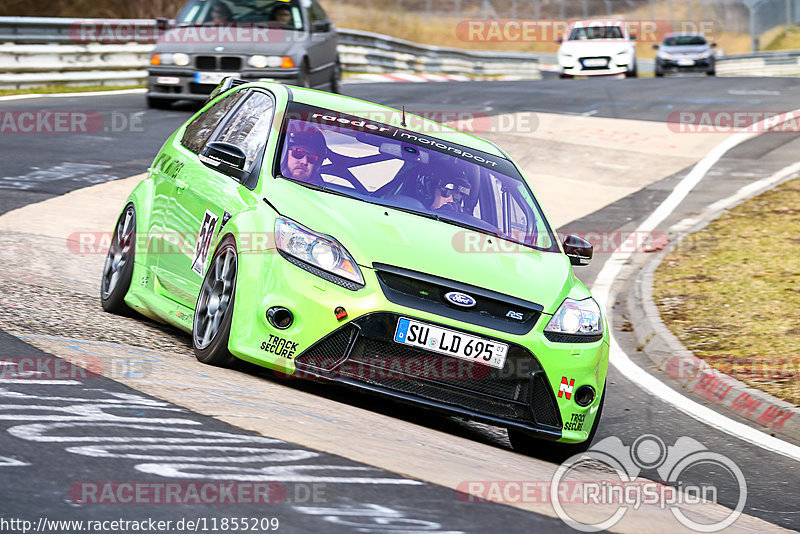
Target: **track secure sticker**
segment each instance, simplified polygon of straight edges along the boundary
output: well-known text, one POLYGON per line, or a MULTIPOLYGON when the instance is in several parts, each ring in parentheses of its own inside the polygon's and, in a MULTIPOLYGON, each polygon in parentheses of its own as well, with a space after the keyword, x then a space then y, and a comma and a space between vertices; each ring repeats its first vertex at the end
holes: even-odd
POLYGON ((571 413, 571 419, 564 424, 564 430, 578 431, 582 430, 586 415, 587 414, 571 413))
POLYGON ((261 346, 261 350, 274 354, 277 356, 290 359, 294 357, 294 355, 297 350, 298 342, 293 342, 287 339, 269 334, 269 341, 264 341, 261 346))
POLYGON ((194 257, 191 268, 194 272, 201 276, 203 275, 205 265, 207 260, 214 234, 216 225, 219 217, 210 211, 206 210, 196 244, 194 257))

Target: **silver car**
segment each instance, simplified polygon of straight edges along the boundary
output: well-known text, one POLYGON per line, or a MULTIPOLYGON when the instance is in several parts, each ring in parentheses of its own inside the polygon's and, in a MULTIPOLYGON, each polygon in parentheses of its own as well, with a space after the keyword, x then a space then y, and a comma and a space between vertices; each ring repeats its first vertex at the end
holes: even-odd
POLYGON ((711 76, 715 75, 715 54, 712 48, 716 47, 716 43, 709 43, 702 34, 692 33, 675 33, 666 35, 660 45, 652 45, 657 49, 655 67, 655 76, 660 77, 669 72, 701 72, 711 76))
POLYGON ((190 0, 173 22, 161 21, 159 37, 148 68, 147 105, 152 108, 163 108, 178 100, 204 101, 224 77, 231 77, 249 81, 272 81, 338 92, 341 72, 337 49, 338 41, 334 25, 316 0, 190 0))

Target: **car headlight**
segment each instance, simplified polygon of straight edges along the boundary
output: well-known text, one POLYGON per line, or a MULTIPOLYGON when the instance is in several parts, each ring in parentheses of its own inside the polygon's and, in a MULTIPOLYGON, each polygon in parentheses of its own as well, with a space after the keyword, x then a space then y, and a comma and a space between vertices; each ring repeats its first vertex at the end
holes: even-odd
POLYGON ((156 53, 151 56, 150 65, 169 65, 173 64, 173 55, 168 53, 156 53))
POLYGON ((545 328, 545 332, 565 334, 592 335, 602 334, 601 312, 598 304, 593 298, 589 298, 579 301, 567 298, 562 303, 545 328))
POLYGON ((188 54, 182 53, 175 53, 171 54, 173 63, 178 66, 187 66, 190 62, 190 58, 188 54))
POLYGON ((263 55, 253 55, 249 57, 247 62, 249 66, 256 68, 264 68, 268 66, 270 62, 268 57, 263 55))
POLYGON ((709 58, 712 54, 712 52, 711 51, 707 51, 705 52, 699 53, 698 56, 701 59, 705 59, 709 58))
POLYGON ((672 60, 674 59, 674 56, 671 54, 666 52, 664 52, 660 54, 661 59, 672 60))
POLYGON ((365 284, 364 279, 354 259, 340 244, 330 237, 318 234, 306 228, 291 220, 279 217, 275 223, 275 231, 276 245, 279 250, 317 268, 361 285, 365 284))

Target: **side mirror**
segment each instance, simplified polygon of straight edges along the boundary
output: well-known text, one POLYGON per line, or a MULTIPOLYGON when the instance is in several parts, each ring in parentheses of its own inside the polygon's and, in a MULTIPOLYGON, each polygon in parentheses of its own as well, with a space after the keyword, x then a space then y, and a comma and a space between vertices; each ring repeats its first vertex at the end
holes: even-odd
POLYGON ((570 258, 570 263, 574 266, 584 266, 589 264, 593 256, 593 247, 591 243, 577 236, 571 234, 566 236, 563 243, 565 254, 570 258))
POLYGON ((716 48, 717 47, 717 43, 716 42, 712 42, 710 46, 713 48, 716 48))
POLYGON ((560 44, 563 43, 564 39, 562 38, 557 38, 555 42, 560 44))
POLYGON ((328 21, 319 21, 312 23, 311 29, 312 33, 328 33, 331 29, 331 23, 328 21))
POLYGON ((222 142, 210 142, 201 151, 199 157, 200 161, 207 166, 218 171, 231 176, 240 181, 245 177, 244 167, 246 160, 246 155, 242 149, 237 146, 230 143, 222 142))
POLYGON ((638 36, 636 35, 630 35, 630 40, 634 41, 638 40, 638 36))
POLYGON ((653 44, 652 47, 653 49, 658 50, 660 46, 659 44, 653 44))

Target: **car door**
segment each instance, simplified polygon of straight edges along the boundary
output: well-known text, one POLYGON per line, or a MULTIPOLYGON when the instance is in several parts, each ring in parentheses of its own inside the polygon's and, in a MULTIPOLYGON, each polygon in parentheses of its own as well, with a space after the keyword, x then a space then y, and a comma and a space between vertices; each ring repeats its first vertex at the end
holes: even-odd
POLYGON ((181 148, 164 147, 151 167, 151 177, 154 182, 154 193, 148 233, 147 250, 151 269, 157 279, 156 290, 167 296, 172 295, 169 289, 170 277, 163 271, 169 264, 170 257, 181 252, 185 235, 174 233, 174 226, 169 219, 178 195, 186 188, 183 175, 183 169, 193 156, 198 153, 215 130, 221 120, 239 100, 242 95, 234 94, 221 100, 198 116, 188 124, 180 142, 181 148))
POLYGON ((329 83, 333 74, 333 69, 337 56, 337 39, 334 27, 324 10, 316 0, 312 0, 307 10, 309 21, 310 41, 307 51, 309 62, 311 86, 316 87, 329 83))
POLYGON ((274 97, 266 91, 244 89, 237 92, 233 105, 228 107, 228 112, 221 118, 213 131, 202 143, 196 142, 192 145, 192 153, 180 171, 178 187, 167 218, 168 232, 183 237, 183 245, 178 253, 162 256, 161 272, 166 289, 171 299, 193 309, 205 272, 206 264, 212 254, 211 243, 228 219, 243 208, 242 189, 249 193, 245 185, 250 183, 250 172, 257 173, 268 137, 275 105, 274 97), (236 178, 208 166, 202 162, 199 155, 205 145, 214 141, 230 143, 242 149, 246 155, 244 178, 236 178))

